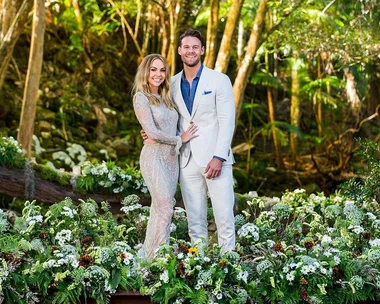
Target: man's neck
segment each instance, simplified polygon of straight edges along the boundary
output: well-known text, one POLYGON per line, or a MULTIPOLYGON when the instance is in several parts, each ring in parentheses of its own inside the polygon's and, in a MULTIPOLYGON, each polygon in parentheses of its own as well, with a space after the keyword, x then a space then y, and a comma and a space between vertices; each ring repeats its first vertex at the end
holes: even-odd
POLYGON ((200 62, 198 62, 200 63, 193 67, 190 67, 186 65, 185 64, 183 69, 187 80, 190 82, 195 78, 200 68, 202 63, 200 62))

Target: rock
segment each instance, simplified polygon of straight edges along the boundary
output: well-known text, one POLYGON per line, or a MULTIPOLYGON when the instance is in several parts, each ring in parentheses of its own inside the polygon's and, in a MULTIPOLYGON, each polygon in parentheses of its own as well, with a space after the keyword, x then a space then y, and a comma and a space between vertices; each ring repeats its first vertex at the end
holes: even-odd
POLYGON ((38 128, 39 132, 50 132, 52 128, 50 123, 44 120, 38 122, 38 128))
POLYGON ((51 133, 49 132, 41 132, 41 137, 45 139, 47 139, 51 138, 51 133))
POLYGON ((111 145, 112 148, 115 149, 116 152, 118 156, 125 156, 129 154, 130 152, 130 145, 128 141, 124 138, 119 138, 121 139, 116 139, 111 145))
POLYGON ((56 117, 56 114, 52 111, 44 108, 38 107, 37 112, 36 114, 40 121, 41 120, 42 120, 54 122, 56 117))

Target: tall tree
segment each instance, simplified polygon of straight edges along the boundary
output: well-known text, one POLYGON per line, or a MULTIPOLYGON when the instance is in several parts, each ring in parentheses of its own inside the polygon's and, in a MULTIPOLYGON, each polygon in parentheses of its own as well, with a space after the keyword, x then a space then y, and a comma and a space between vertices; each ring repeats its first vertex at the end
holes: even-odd
POLYGON ((224 73, 227 71, 228 66, 231 54, 231 49, 232 49, 231 45, 232 37, 238 23, 242 6, 245 0, 234 0, 226 24, 224 31, 223 36, 216 61, 215 66, 215 70, 224 73))
MULTIPOLYGON (((284 166, 283 161, 281 156, 280 141, 278 137, 278 131, 276 125, 276 118, 275 109, 276 107, 273 95, 273 89, 271 86, 267 86, 267 97, 269 117, 269 121, 272 127, 271 126, 271 131, 273 140, 273 144, 275 149, 274 154, 275 154, 276 164, 278 169, 283 169, 284 166)), ((266 69, 268 73, 270 70, 270 66, 269 62, 271 59, 268 53, 268 50, 266 50, 265 57, 266 69)))
POLYGON ((31 154, 32 136, 33 138, 35 116, 36 112, 36 106, 38 97, 38 93, 43 57, 44 36, 45 30, 45 0, 34 0, 34 7, 31 46, 30 51, 29 61, 25 87, 18 135, 17 140, 26 151, 28 157, 30 158, 31 154))
POLYGON ((257 10, 256 16, 252 27, 250 37, 247 46, 246 52, 242 61, 239 67, 237 75, 233 86, 235 102, 235 113, 237 119, 240 114, 241 105, 243 101, 244 92, 247 84, 248 78, 252 70, 253 64, 253 60, 256 54, 257 50, 260 45, 261 41, 260 41, 263 29, 265 22, 265 17, 267 9, 267 4, 268 0, 260 0, 259 6, 257 10))
POLYGON ((21 34, 28 19, 28 15, 33 5, 33 0, 4 0, 0 2, 0 7, 1 11, 0 14, 1 18, 0 19, 0 89, 2 88, 7 70, 12 56, 14 47, 20 35, 21 34))
POLYGON ((207 30, 206 53, 205 57, 204 62, 205 65, 210 68, 214 68, 214 66, 216 58, 216 54, 217 46, 216 48, 217 39, 217 35, 219 11, 219 0, 210 0, 210 16, 208 20, 207 30))
MULTIPOLYGON (((291 78, 291 98, 290 119, 291 125, 298 129, 300 125, 300 100, 299 96, 300 84, 299 70, 301 63, 301 59, 295 58, 292 63, 291 78)), ((293 160, 295 160, 297 156, 298 148, 298 141, 297 136, 293 131, 290 135, 290 143, 291 151, 293 156, 293 160)))

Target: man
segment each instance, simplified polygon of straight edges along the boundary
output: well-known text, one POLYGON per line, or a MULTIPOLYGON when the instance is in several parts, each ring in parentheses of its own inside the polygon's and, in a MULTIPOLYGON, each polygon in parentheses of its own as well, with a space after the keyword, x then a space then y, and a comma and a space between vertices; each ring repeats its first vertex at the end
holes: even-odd
POLYGON ((183 63, 183 71, 172 77, 171 86, 171 94, 174 101, 178 105, 179 117, 178 127, 181 134, 191 123, 195 123, 198 127, 197 137, 181 147, 180 154, 180 183, 182 195, 187 214, 189 231, 192 244, 201 238, 207 244, 208 239, 207 216, 207 194, 210 196, 218 233, 218 243, 222 248, 223 252, 233 250, 235 246, 235 233, 233 207, 234 201, 232 166, 234 160, 231 150, 231 143, 235 124, 234 101, 233 92, 230 80, 226 75, 207 68, 201 62, 201 57, 205 51, 204 39, 200 32, 196 30, 189 29, 180 36, 178 51, 183 63))

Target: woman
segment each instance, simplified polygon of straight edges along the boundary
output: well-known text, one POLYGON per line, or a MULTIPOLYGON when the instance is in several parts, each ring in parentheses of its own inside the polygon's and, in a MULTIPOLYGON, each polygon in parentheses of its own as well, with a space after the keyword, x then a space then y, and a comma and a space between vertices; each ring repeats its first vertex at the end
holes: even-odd
POLYGON ((170 226, 173 213, 174 197, 178 181, 179 167, 178 156, 181 145, 196 137, 197 126, 193 124, 180 136, 176 136, 178 117, 177 108, 170 95, 169 65, 163 56, 156 54, 152 54, 145 57, 139 67, 135 78, 133 103, 136 116, 149 139, 145 141, 140 157, 140 168, 152 198, 150 213, 145 240, 140 255, 150 260, 154 258, 155 253, 161 244, 168 243, 170 232, 170 226))

